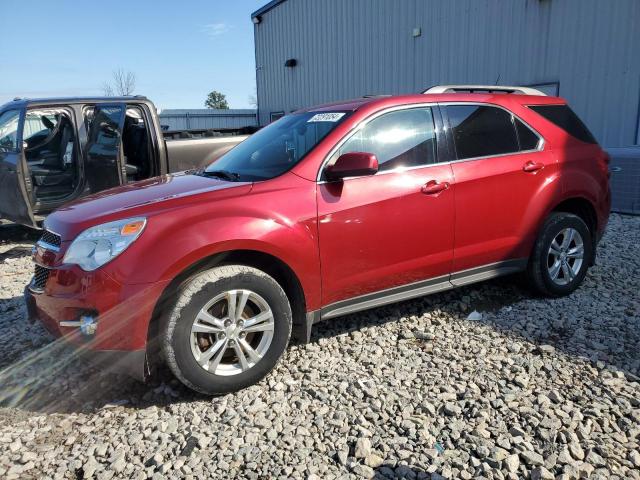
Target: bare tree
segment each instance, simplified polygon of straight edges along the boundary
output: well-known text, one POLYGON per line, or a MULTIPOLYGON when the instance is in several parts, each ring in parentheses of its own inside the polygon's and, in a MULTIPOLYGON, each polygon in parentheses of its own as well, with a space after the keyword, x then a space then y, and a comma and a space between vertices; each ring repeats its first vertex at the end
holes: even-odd
POLYGON ((113 72, 113 77, 112 82, 104 82, 102 88, 105 96, 124 96, 131 95, 134 93, 136 81, 136 77, 134 73, 120 68, 113 72))
POLYGON ((115 96, 115 94, 112 85, 108 82, 104 82, 102 86, 103 94, 108 97, 115 96))

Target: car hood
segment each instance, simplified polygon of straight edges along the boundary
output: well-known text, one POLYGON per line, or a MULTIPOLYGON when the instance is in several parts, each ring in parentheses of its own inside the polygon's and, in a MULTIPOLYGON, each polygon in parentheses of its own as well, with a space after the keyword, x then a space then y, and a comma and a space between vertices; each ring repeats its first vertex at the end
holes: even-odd
POLYGON ((212 177, 207 177, 191 173, 183 172, 157 177, 100 192, 70 203, 52 213, 45 221, 45 228, 61 235, 64 242, 70 240, 85 229, 98 224, 127 217, 151 215, 163 210, 171 209, 183 204, 198 201, 209 201, 221 197, 244 195, 251 190, 252 183, 231 182, 212 177))

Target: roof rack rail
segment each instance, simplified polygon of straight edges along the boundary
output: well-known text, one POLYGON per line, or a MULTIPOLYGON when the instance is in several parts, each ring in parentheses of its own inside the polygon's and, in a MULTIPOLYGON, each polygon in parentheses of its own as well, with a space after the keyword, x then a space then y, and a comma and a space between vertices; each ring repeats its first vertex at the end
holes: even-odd
POLYGON ((437 86, 433 86, 421 93, 425 94, 439 94, 446 93, 467 92, 471 93, 480 92, 488 93, 497 92, 501 92, 517 94, 542 96, 546 96, 546 94, 539 90, 530 87, 518 86, 486 85, 441 85, 437 86))

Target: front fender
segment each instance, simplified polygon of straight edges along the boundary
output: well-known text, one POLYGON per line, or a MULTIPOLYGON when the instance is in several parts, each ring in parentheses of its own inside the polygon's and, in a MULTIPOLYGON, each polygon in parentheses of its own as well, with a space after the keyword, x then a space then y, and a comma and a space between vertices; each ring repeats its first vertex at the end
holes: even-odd
POLYGON ((253 188, 251 193, 222 201, 182 206, 178 209, 149 216, 145 231, 135 243, 109 266, 109 274, 124 284, 133 284, 171 281, 182 272, 199 261, 220 253, 242 250, 251 250, 274 256, 290 267, 298 278, 305 293, 306 306, 310 309, 319 308, 320 296, 320 270, 315 201, 315 184, 301 179, 292 186, 284 189, 253 188))

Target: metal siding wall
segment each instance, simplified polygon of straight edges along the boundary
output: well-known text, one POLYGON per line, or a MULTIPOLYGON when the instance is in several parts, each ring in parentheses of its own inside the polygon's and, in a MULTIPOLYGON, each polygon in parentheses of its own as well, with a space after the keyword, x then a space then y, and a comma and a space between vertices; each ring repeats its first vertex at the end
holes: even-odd
POLYGON ((256 111, 249 109, 231 109, 227 110, 207 109, 194 109, 190 110, 176 109, 168 109, 161 112, 159 116, 161 125, 168 125, 170 130, 203 129, 234 129, 257 125, 256 111))
POLYGON ((640 64, 637 48, 640 43, 640 0, 413 0, 287 0, 262 16, 262 22, 255 27, 257 77, 260 124, 267 124, 272 111, 289 111, 320 103, 356 97, 366 94, 417 92, 431 85, 449 83, 486 83, 517 84, 560 82, 560 92, 589 126, 600 142, 607 146, 635 144, 640 92, 640 64), (287 58, 296 58, 299 64, 293 68, 283 67, 287 58), (412 38, 413 27, 422 27, 421 37, 412 38))

